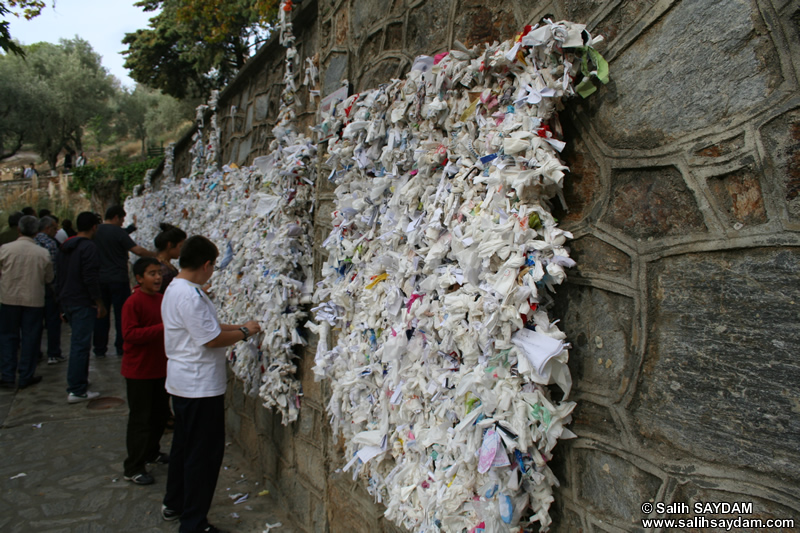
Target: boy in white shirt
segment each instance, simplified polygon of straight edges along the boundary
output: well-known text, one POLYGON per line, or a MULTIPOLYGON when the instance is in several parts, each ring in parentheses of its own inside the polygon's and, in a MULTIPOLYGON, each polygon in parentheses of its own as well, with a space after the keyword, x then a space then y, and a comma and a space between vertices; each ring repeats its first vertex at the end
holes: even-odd
POLYGON ((224 425, 224 395, 226 388, 226 348, 259 332, 261 328, 257 322, 249 321, 242 325, 219 324, 213 304, 202 289, 213 275, 218 249, 210 240, 201 236, 192 236, 184 242, 179 259, 181 270, 165 292, 161 307, 167 365, 166 390, 172 395, 175 423, 168 473, 166 492, 162 507, 162 517, 166 520, 181 519, 180 533, 219 532, 207 519, 224 453, 225 434, 224 425))

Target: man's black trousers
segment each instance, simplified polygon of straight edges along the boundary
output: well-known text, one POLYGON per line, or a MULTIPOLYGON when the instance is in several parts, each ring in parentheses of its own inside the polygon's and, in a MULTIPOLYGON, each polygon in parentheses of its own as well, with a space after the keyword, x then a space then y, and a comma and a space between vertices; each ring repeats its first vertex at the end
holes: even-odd
POLYGON ((208 526, 207 515, 211 505, 223 458, 225 445, 224 410, 224 395, 204 398, 185 398, 173 395, 172 400, 175 419, 175 424, 168 473, 166 493, 163 503, 168 508, 181 514, 180 533, 192 533, 202 530, 208 526))

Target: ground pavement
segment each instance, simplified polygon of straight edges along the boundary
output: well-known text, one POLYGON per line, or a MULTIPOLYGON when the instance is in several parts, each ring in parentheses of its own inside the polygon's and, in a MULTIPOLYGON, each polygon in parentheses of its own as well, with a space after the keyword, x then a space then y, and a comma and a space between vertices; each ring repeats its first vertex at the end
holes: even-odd
MULTIPOLYGON (((55 365, 39 364, 36 373, 44 378, 40 384, 19 391, 0 389, 0 530, 5 533, 28 532, 178 532, 178 522, 164 522, 160 515, 160 504, 165 489, 167 465, 152 465, 151 471, 157 482, 152 486, 138 486, 124 480, 122 463, 125 457, 125 433, 127 409, 124 380, 119 374, 120 358, 112 355, 104 359, 92 358, 90 366, 90 389, 101 393, 102 397, 89 402, 68 405, 66 390, 66 362, 55 365)), ((283 526, 271 529, 271 533, 287 533, 296 531, 287 520, 285 511, 276 502, 274 493, 258 496, 265 488, 257 479, 249 479, 247 464, 234 444, 230 444, 227 449, 209 520, 220 529, 233 532, 262 533, 266 525, 281 522, 283 526), (237 504, 231 496, 248 494, 247 500, 237 504)), ((168 452, 171 439, 170 432, 162 440, 162 451, 168 452)), ((67 326, 62 344, 68 353, 69 330, 67 326)))

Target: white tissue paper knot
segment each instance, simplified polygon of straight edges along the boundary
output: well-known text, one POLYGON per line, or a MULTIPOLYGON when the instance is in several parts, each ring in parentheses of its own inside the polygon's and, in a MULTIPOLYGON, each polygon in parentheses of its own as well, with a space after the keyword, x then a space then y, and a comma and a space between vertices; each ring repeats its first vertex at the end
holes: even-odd
MULTIPOLYGON (((263 333, 235 345, 228 352, 233 371, 243 381, 245 393, 262 398, 265 407, 275 408, 281 413, 283 425, 294 421, 298 418, 302 389, 296 376, 295 347, 307 344, 299 330, 307 318, 303 305, 310 304, 313 291, 313 251, 311 238, 317 146, 307 136, 295 133, 293 126, 294 112, 292 108, 294 81, 285 84, 280 108, 269 155, 256 158, 251 167, 239 168, 235 163, 218 168, 219 130, 217 124, 217 91, 213 93, 208 105, 199 106, 197 113, 199 130, 195 135, 191 175, 175 185, 168 178, 172 170, 172 153, 169 158, 170 168, 159 190, 146 187, 142 195, 128 198, 125 203, 127 218, 138 221, 137 240, 142 244, 152 243, 162 221, 173 224, 191 235, 199 234, 210 238, 220 250, 218 269, 211 280, 221 322, 238 324, 253 319, 261 323, 263 333), (209 132, 204 136, 205 114, 212 111, 209 132)), ((286 77, 292 81, 297 58, 290 22, 284 21, 281 31, 282 43, 287 46, 286 77)))
POLYGON ((348 98, 321 117, 320 132, 343 132, 327 139, 326 172, 337 187, 330 236, 323 242, 328 254, 315 297, 320 336, 314 371, 316 379, 330 379, 332 395, 328 408, 334 428, 346 438, 346 471, 366 480, 370 492, 387 507, 385 516, 413 531, 517 531, 525 523, 539 522, 542 532, 549 528, 553 486, 559 484, 548 465, 558 439, 575 437, 567 428, 575 404, 565 400, 571 387, 566 338, 547 315, 552 293, 573 264, 565 245, 571 234, 557 228, 550 201, 560 195, 566 169, 557 155, 564 148, 556 113, 564 97, 574 94, 568 75, 579 62, 567 47, 582 45, 583 25, 549 22, 518 39, 471 50, 462 46, 438 57, 419 57, 406 77, 348 98), (552 400, 548 383, 561 387, 560 400, 552 400))

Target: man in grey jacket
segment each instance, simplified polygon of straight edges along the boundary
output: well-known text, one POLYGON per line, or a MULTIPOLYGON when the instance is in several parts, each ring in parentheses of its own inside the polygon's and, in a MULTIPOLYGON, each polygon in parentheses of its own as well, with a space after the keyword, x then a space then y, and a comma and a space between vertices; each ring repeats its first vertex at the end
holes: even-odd
POLYGON ((34 238, 38 230, 38 219, 33 216, 22 216, 18 223, 19 237, 15 241, 0 247, 0 368, 2 375, 0 386, 7 388, 14 388, 17 371, 19 371, 18 388, 23 389, 41 382, 42 377, 34 375, 39 355, 39 344, 44 316, 45 298, 45 285, 53 281, 54 274, 52 261, 48 252, 36 244, 34 238))

